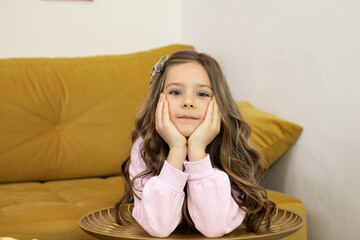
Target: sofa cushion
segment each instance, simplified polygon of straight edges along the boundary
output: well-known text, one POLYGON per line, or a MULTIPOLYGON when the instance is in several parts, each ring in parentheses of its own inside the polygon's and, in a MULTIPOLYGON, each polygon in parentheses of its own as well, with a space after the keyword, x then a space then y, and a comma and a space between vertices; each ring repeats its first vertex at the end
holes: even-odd
POLYGON ((194 49, 190 46, 182 45, 171 45, 169 46, 138 53, 122 55, 73 58, 38 58, 6 59, 0 60, 0 182, 41 181, 100 176, 107 176, 119 173, 121 161, 125 158, 129 151, 130 145, 130 131, 133 127, 135 116, 149 89, 149 76, 153 66, 160 57, 184 49, 194 49))
POLYGON ((93 239, 83 232, 78 226, 78 221, 81 216, 101 208, 113 206, 123 193, 124 189, 124 185, 123 178, 116 176, 117 177, 99 178, 94 178, 74 180, 52 181, 44 183, 31 182, 25 183, 0 184, 0 237, 12 237, 18 239, 93 239))
POLYGON ((252 129, 252 133, 250 139, 251 144, 261 153, 263 158, 261 164, 264 169, 268 168, 294 144, 302 131, 302 127, 292 122, 281 119, 271 114, 262 111, 253 107, 250 103, 246 102, 237 102, 238 105, 244 117, 250 125, 252 129))

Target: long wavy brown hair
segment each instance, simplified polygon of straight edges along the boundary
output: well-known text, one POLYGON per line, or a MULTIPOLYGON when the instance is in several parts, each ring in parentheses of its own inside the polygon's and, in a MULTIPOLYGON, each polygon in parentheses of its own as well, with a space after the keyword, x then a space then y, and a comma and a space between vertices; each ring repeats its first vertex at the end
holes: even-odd
MULTIPOLYGON (((185 50, 174 53, 164 64, 163 71, 156 76, 150 90, 143 107, 136 118, 135 127, 131 134, 133 144, 139 137, 143 137, 143 147, 141 154, 148 170, 137 175, 134 179, 130 180, 129 175, 129 166, 131 157, 129 155, 122 164, 121 170, 125 180, 125 192, 119 201, 115 205, 116 213, 116 221, 122 225, 134 221, 128 211, 124 211, 122 206, 133 201, 134 195, 133 186, 135 178, 142 177, 148 174, 159 175, 165 160, 169 152, 169 148, 165 141, 160 137, 155 128, 155 111, 160 94, 163 90, 164 84, 168 69, 172 66, 193 61, 201 64, 208 73, 222 118, 220 132, 206 148, 206 151, 210 156, 213 166, 227 173, 229 177, 232 189, 236 190, 241 193, 239 198, 233 196, 239 207, 247 213, 244 221, 247 231, 252 232, 257 232, 262 222, 265 222, 266 227, 270 227, 271 219, 275 212, 276 205, 268 199, 266 190, 258 184, 264 174, 260 165, 261 157, 260 153, 250 145, 249 140, 251 132, 251 128, 244 119, 236 103, 233 98, 225 77, 217 61, 209 55, 190 50, 185 50)), ((194 225, 189 215, 185 196, 183 207, 183 217, 179 227, 186 230, 193 229, 194 225)), ((186 192, 186 186, 184 190, 186 192)))

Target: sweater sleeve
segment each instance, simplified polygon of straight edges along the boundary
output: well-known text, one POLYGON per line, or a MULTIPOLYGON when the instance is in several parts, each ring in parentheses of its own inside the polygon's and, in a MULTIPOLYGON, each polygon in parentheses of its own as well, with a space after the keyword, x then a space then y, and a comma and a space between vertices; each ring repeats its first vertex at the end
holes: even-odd
POLYGON ((228 175, 224 172, 212 167, 209 155, 207 154, 205 158, 196 162, 184 162, 185 171, 189 174, 187 190, 188 188, 188 207, 189 213, 196 227, 201 233, 207 237, 219 237, 232 231, 241 224, 246 214, 237 204, 231 195, 231 185, 228 175))
MULTIPOLYGON (((141 177, 135 179, 133 188, 138 198, 134 195, 134 208, 132 214, 138 223, 151 235, 157 237, 166 237, 172 233, 180 222, 182 214, 182 208, 184 200, 184 188, 188 178, 188 174, 172 167, 166 160, 158 176, 148 175, 141 177)), ((141 156, 141 150, 143 141, 140 137, 133 145, 131 152, 131 160, 129 168, 130 180, 134 179, 138 174, 148 169, 141 156)))

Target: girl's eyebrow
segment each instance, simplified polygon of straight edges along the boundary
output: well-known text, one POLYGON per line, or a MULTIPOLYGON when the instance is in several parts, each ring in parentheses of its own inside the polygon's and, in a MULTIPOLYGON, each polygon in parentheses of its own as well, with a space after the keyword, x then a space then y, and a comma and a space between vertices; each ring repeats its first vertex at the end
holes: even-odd
MULTIPOLYGON (((196 87, 206 87, 210 89, 211 91, 213 90, 211 86, 204 84, 195 84, 196 87)), ((165 89, 171 86, 172 85, 179 86, 183 86, 183 84, 179 83, 172 83, 168 84, 165 88, 165 89)))

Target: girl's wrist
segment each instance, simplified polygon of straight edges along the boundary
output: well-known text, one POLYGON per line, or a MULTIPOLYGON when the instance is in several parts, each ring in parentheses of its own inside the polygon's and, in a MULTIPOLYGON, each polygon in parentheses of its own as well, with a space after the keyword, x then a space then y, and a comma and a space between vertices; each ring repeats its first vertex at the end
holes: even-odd
POLYGON ((169 151, 180 155, 180 156, 184 156, 186 157, 187 152, 186 145, 183 147, 171 147, 169 151))
POLYGON ((187 152, 186 151, 186 147, 182 148, 172 147, 169 152, 167 160, 169 164, 178 169, 181 171, 183 171, 183 162, 185 161, 187 152))
POLYGON ((199 147, 193 148, 189 147, 188 150, 188 158, 190 162, 194 162, 199 161, 205 158, 206 156, 205 148, 201 148, 199 147))
POLYGON ((168 144, 170 150, 173 149, 177 151, 185 150, 186 152, 187 142, 185 138, 184 137, 183 141, 177 141, 176 144, 168 144))

